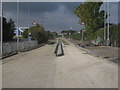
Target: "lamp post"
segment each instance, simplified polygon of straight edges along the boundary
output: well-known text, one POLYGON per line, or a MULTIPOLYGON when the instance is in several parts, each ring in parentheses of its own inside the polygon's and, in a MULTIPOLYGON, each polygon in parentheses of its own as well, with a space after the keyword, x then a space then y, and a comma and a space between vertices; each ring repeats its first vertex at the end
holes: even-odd
POLYGON ((19 48, 19 20, 18 22, 19 18, 19 0, 17 0, 17 26, 18 30, 17 28, 18 32, 17 43, 17 51, 19 48))
POLYGON ((28 4, 28 41, 30 41, 29 30, 29 1, 28 4))
POLYGON ((108 21, 107 25, 108 23, 107 27, 108 25, 107 36, 107 45, 108 47, 110 43, 109 34, 109 18, 110 20, 109 13, 109 9, 110 5, 109 7, 109 2, 107 2, 107 6, 108 14, 108 21))
POLYGON ((1 37, 0 40, 1 38, 0 45, 0 51, 1 49, 0 54, 0 60, 2 57, 2 49, 3 37, 3 21, 2 8, 2 0, 1 1, 1 22, 0 20, 1 24, 1 28, 0 26, 1 29, 0 33, 1 37))
POLYGON ((106 2, 104 2, 104 45, 106 45, 106 2))

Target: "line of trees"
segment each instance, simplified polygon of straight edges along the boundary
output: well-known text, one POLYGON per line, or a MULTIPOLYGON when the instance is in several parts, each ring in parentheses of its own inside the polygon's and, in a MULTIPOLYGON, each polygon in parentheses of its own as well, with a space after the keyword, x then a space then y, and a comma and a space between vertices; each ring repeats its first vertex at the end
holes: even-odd
POLYGON ((70 35, 68 34, 73 34, 77 32, 73 30, 62 30, 64 31, 61 31, 61 33, 66 34, 70 35))
MULTIPOLYGON (((100 8, 103 3, 104 2, 87 2, 83 3, 79 3, 81 4, 75 8, 77 9, 73 12, 78 16, 79 20, 78 24, 80 24, 84 22, 85 26, 84 37, 85 39, 83 40, 87 40, 89 41, 97 39, 97 37, 100 37, 103 43, 104 37, 104 20, 107 19, 108 15, 107 12, 103 11, 105 10, 100 10, 100 8), (104 18, 105 13, 106 15, 104 18)), ((113 44, 119 46, 118 43, 119 45, 118 40, 118 25, 116 24, 111 24, 110 27, 110 38, 111 44, 113 44)), ((75 39, 80 40, 82 36, 82 33, 76 33, 78 34, 74 34, 69 36, 66 35, 66 37, 72 37, 70 38, 75 39)), ((106 34, 107 32, 107 27, 106 29, 106 34)), ((107 34, 106 35, 107 37, 107 34)))
MULTIPOLYGON (((114 46, 120 46, 120 35, 117 34, 119 34, 120 22, 119 25, 115 24, 111 24, 110 27, 110 44, 112 44, 114 46)), ((98 36, 99 37, 101 38, 101 42, 103 43, 104 37, 104 28, 100 28, 102 29, 97 30, 92 37, 92 38, 93 39, 89 40, 89 36, 87 35, 87 31, 84 31, 83 34, 84 37, 83 38, 85 42, 87 39, 87 41, 96 40, 98 36)), ((80 33, 76 33, 69 35, 70 34, 63 35, 67 38, 70 38, 74 40, 82 40, 82 31, 81 29, 80 33)), ((107 39, 107 27, 106 29, 106 41, 107 39)))
MULTIPOLYGON (((37 40, 39 44, 42 43, 46 42, 49 40, 47 39, 52 39, 53 38, 53 34, 55 34, 49 31, 45 31, 43 27, 38 24, 35 26, 29 28, 31 29, 29 29, 31 34, 32 35, 30 35, 32 40, 37 40)), ((8 22, 7 19, 4 17, 2 18, 3 22, 3 42, 6 42, 14 40, 13 37, 15 36, 14 32, 15 28, 15 24, 13 20, 11 18, 8 22)), ((26 38, 28 38, 28 29, 26 29, 23 33, 23 37, 26 38)))

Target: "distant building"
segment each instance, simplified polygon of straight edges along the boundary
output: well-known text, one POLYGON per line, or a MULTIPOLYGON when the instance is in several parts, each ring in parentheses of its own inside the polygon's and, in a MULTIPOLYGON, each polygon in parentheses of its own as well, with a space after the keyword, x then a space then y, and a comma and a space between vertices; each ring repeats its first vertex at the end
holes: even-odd
POLYGON ((77 32, 80 33, 80 31, 77 32))
POLYGON ((57 37, 63 37, 63 34, 61 33, 57 35, 59 36, 57 37))
POLYGON ((64 35, 70 35, 76 33, 76 31, 74 30, 64 30, 60 32, 64 35))

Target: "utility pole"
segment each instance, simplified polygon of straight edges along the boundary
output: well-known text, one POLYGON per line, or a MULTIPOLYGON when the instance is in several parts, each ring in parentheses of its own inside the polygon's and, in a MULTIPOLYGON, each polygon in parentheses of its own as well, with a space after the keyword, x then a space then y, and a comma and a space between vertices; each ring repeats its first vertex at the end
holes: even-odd
POLYGON ((19 48, 19 1, 17 0, 17 27, 18 31, 17 44, 17 51, 19 48))
POLYGON ((104 45, 106 45, 106 2, 104 2, 104 45))
POLYGON ((110 20, 109 11, 109 2, 107 2, 107 6, 108 14, 108 21, 107 25, 108 23, 107 27, 108 25, 107 36, 107 45, 108 47, 110 43, 109 34, 109 18, 110 20))

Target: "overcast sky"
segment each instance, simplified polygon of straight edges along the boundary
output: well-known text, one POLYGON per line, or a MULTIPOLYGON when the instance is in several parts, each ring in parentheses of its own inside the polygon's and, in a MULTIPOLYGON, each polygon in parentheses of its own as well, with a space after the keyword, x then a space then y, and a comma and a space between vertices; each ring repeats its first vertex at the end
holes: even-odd
MULTIPOLYGON (((52 3, 54 2, 33 2, 29 3, 21 2, 19 4, 19 27, 28 27, 28 3, 29 5, 29 11, 30 9, 29 16, 29 26, 32 26, 32 23, 34 20, 41 25, 45 27, 46 30, 56 31, 57 32, 61 32, 63 30, 68 30, 72 28, 73 29, 78 31, 83 28, 84 28, 84 26, 77 24, 79 20, 79 19, 73 12, 75 9, 80 3, 78 2, 60 2, 52 3)), ((3 5, 3 16, 5 16, 9 21, 9 18, 12 18, 16 24, 17 20, 17 3, 15 2, 4 2, 3 5)), ((112 2, 114 3, 110 3, 110 22, 115 23, 119 22, 118 21, 118 3, 112 2)), ((105 8, 102 5, 101 9, 105 8)))

